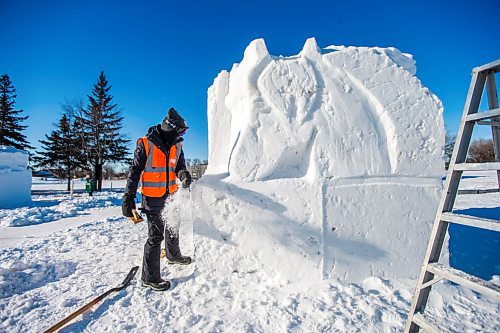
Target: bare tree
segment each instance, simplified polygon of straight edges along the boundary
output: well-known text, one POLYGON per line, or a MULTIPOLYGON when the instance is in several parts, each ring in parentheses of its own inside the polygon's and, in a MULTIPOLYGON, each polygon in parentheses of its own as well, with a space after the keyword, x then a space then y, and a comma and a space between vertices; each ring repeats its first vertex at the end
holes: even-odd
POLYGON ((103 178, 108 179, 113 178, 115 177, 117 173, 114 166, 109 164, 107 164, 103 166, 103 178))
POLYGON ((495 158, 494 154, 493 141, 492 139, 485 139, 481 138, 481 139, 473 141, 469 148, 467 162, 473 163, 490 162, 494 162, 495 158))
POLYGON ((456 136, 452 134, 448 131, 446 131, 445 141, 444 152, 444 159, 447 166, 450 163, 452 155, 456 140, 456 136))

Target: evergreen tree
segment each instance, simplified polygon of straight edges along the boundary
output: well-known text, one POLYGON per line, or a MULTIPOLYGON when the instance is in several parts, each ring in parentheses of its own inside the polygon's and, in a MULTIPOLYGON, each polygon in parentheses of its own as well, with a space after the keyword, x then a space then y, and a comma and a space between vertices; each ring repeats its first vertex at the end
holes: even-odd
POLYGON ((75 122, 73 114, 68 110, 69 105, 64 106, 66 112, 61 117, 57 125, 57 129, 53 131, 48 135, 45 135, 46 140, 40 140, 42 147, 42 151, 37 151, 37 155, 33 159, 37 167, 42 167, 48 169, 59 177, 67 179, 67 190, 70 191, 71 178, 77 168, 81 168, 85 166, 85 156, 82 150, 81 140, 79 134, 75 129, 75 122))
POLYGON ((110 87, 102 70, 97 81, 93 87, 91 95, 88 95, 89 102, 85 108, 82 108, 80 113, 77 117, 77 124, 80 128, 80 132, 84 143, 84 148, 87 155, 87 159, 93 170, 93 177, 97 182, 97 191, 102 190, 102 173, 103 165, 107 162, 129 162, 127 144, 131 140, 127 140, 120 132, 122 125, 123 118, 117 109, 117 105, 112 102, 113 96, 109 93, 111 86, 110 87))
POLYGON ((24 150, 33 149, 33 148, 26 139, 26 136, 22 134, 22 130, 26 130, 27 126, 20 124, 28 118, 28 116, 19 116, 24 110, 15 110, 14 104, 17 96, 15 93, 15 88, 8 75, 5 74, 0 77, 0 145, 11 146, 18 149, 24 150))

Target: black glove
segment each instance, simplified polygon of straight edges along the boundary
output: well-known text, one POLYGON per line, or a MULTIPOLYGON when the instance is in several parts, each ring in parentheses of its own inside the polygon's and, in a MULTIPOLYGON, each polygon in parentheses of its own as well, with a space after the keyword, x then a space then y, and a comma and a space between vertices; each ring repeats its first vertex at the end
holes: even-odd
POLYGON ((133 210, 137 209, 136 208, 135 201, 134 202, 135 196, 136 195, 129 194, 125 194, 123 198, 122 209, 122 214, 126 217, 133 217, 132 209, 133 210))
POLYGON ((188 170, 183 170, 179 172, 179 178, 182 184, 183 189, 184 188, 188 188, 191 184, 192 182, 192 178, 188 170))

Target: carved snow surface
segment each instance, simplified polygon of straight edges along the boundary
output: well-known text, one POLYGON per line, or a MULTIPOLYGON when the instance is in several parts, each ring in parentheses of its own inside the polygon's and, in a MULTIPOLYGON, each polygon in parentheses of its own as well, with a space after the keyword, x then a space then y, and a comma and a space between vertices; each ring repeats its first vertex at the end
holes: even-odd
POLYGON ((307 174, 327 177, 392 176, 437 176, 441 174, 444 133, 441 102, 414 75, 416 70, 413 58, 394 48, 340 47, 330 46, 322 55, 314 39, 308 39, 300 55, 289 57, 271 57, 262 38, 250 43, 241 64, 234 65, 230 72, 223 71, 209 90, 209 162, 211 170, 230 173, 232 177, 247 181, 283 178, 301 178, 307 174))
MULTIPOLYGON (((250 189, 262 201, 253 217, 225 215, 224 220, 212 222, 221 226, 231 225, 238 230, 243 229, 249 234, 258 234, 259 244, 240 245, 240 250, 249 255, 260 257, 290 279, 314 276, 325 278, 335 277, 350 281, 360 280, 369 276, 417 277, 437 206, 444 167, 442 156, 444 143, 443 107, 439 99, 418 81, 414 58, 394 48, 331 46, 320 50, 314 38, 309 38, 298 55, 287 57, 270 56, 263 39, 254 40, 247 48, 242 61, 229 71, 222 71, 208 90, 209 162, 207 173, 233 190, 227 193, 227 201, 238 206, 242 198, 236 194, 242 188, 250 189), (260 247, 266 243, 288 245, 277 246, 272 253, 263 253, 260 247), (268 217, 267 206, 276 204, 281 208, 278 213, 268 217), (288 221, 287 230, 280 230, 273 221, 288 221)), ((210 195, 207 185, 202 196, 210 195)))

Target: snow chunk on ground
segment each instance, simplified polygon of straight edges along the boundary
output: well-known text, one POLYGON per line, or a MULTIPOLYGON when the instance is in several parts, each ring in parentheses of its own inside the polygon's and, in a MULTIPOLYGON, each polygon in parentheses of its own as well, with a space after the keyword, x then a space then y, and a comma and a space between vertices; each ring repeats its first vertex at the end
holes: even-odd
POLYGON ((32 181, 31 171, 28 167, 28 153, 14 148, 12 147, 0 146, 0 187, 3 189, 0 192, 0 208, 10 207, 8 208, 17 207, 27 204, 31 202, 31 179, 32 181))
MULTIPOLYGON (((274 202, 279 208, 270 218, 261 209, 255 219, 241 228, 278 244, 284 238, 295 247, 302 248, 308 244, 301 237, 305 225, 313 229, 316 256, 308 256, 308 263, 295 270, 294 278, 314 272, 317 276, 342 278, 348 281, 356 281, 371 276, 416 278, 419 270, 415 262, 421 262, 438 201, 444 167, 442 156, 444 141, 443 108, 440 100, 415 77, 416 69, 413 57, 394 48, 332 47, 321 50, 312 38, 307 40, 299 55, 288 57, 274 57, 269 54, 263 39, 254 40, 247 48, 241 63, 234 65, 230 72, 222 71, 208 90, 209 164, 207 175, 214 175, 215 184, 209 179, 205 182, 207 189, 224 183, 230 188, 237 187, 226 196, 229 203, 237 203, 248 188, 268 200, 270 194, 282 199, 274 202), (284 229, 275 224, 292 208, 291 203, 303 202, 309 215, 305 219, 294 214, 284 229), (269 219, 262 229, 257 225, 264 219, 269 219)), ((288 275, 286 267, 278 258, 276 267, 283 273, 288 275)), ((263 251, 248 249, 255 256, 263 251)), ((224 224, 237 223, 227 219, 224 224)), ((204 196, 211 197, 212 193, 204 192, 204 196)))

